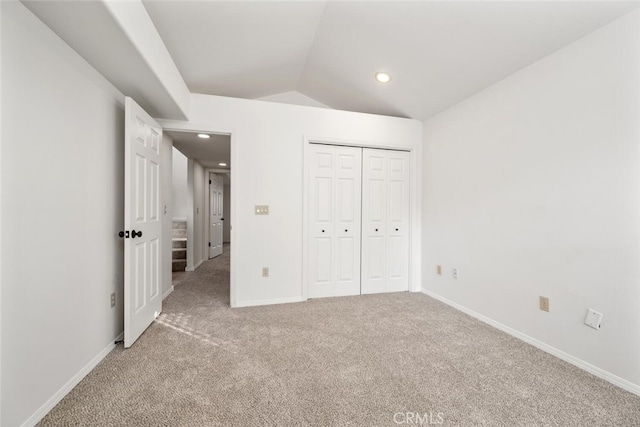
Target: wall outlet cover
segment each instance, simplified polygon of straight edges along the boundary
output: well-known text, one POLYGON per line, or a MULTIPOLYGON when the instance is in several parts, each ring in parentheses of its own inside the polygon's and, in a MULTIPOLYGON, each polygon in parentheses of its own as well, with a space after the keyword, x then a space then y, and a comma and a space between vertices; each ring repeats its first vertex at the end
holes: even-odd
POLYGON ((269 206, 267 205, 255 205, 255 215, 269 215, 269 206))
POLYGON ((597 312, 589 307, 585 320, 585 324, 595 329, 600 329, 602 321, 603 315, 602 313, 597 312))
POLYGON ((550 311, 549 306, 549 299, 548 297, 540 296, 539 302, 540 310, 548 312, 550 311))

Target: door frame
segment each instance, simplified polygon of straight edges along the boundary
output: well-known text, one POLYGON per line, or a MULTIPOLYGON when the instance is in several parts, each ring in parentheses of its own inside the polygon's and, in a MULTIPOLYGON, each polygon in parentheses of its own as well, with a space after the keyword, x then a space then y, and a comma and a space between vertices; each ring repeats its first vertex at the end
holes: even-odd
POLYGON ((421 171, 418 163, 419 153, 417 148, 400 145, 395 146, 386 142, 345 140, 332 138, 316 137, 305 135, 303 147, 303 203, 302 210, 303 214, 302 223, 302 272, 301 289, 302 301, 308 300, 309 274, 309 248, 310 240, 308 228, 309 224, 309 193, 308 188, 310 179, 309 175, 310 171, 310 144, 333 145, 409 152, 411 169, 409 183, 410 203, 409 226, 409 246, 410 250, 409 263, 409 292, 421 292, 421 234, 420 221, 421 187, 420 183, 421 171))
MULTIPOLYGON (((204 168, 205 174, 205 181, 204 183, 207 190, 205 193, 204 204, 204 214, 207 219, 207 227, 208 236, 210 236, 211 229, 210 216, 210 192, 209 175, 210 173, 219 174, 228 174, 230 175, 229 179, 231 183, 231 168, 227 169, 211 168, 204 168)), ((208 237, 207 242, 203 241, 203 253, 207 253, 207 260, 213 258, 209 258, 209 252, 208 241, 210 237, 208 237)), ((224 238, 223 243, 224 245, 224 238)))
MULTIPOLYGON (((195 125, 188 122, 179 122, 171 120, 158 120, 164 131, 172 131, 226 135, 230 136, 230 152, 231 156, 230 161, 231 169, 224 172, 230 172, 230 178, 231 182, 237 181, 238 171, 240 166, 238 160, 238 145, 235 141, 236 130, 216 128, 209 125, 195 125)), ((230 255, 230 307, 237 307, 236 270, 236 263, 238 258, 239 248, 237 244, 231 244, 230 255)), ((231 201, 230 205, 231 242, 237 242, 234 236, 235 232, 233 226, 236 222, 237 211, 236 204, 237 199, 234 188, 238 186, 231 186, 230 197, 231 201)), ((205 213, 208 205, 208 202, 205 206, 205 213)), ((208 183, 208 173, 207 175, 207 185, 208 183)))

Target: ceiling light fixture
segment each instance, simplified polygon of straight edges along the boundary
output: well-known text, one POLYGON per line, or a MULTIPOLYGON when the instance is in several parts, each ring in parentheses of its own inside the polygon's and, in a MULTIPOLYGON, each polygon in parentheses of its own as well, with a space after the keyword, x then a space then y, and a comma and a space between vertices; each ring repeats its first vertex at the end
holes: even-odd
POLYGON ((199 138, 208 139, 210 138, 210 135, 201 133, 197 134, 197 135, 199 138))
POLYGON ((391 81, 391 77, 388 73, 384 72, 377 72, 375 75, 375 79, 380 83, 387 83, 391 81))
POLYGON ((223 167, 227 166, 227 163, 223 162, 221 162, 220 161, 219 166, 223 167))

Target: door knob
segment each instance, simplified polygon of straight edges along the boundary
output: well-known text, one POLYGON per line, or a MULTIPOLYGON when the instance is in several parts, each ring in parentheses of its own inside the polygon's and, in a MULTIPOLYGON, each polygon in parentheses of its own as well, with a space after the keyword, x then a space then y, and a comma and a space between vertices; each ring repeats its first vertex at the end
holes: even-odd
POLYGON ((348 229, 345 229, 345 232, 348 232, 348 229))
POLYGON ((322 232, 323 233, 326 231, 323 229, 322 232))
POLYGON ((221 221, 224 221, 224 218, 221 218, 221 221))
POLYGON ((377 232, 378 230, 376 227, 375 231, 377 232))
POLYGON ((119 237, 122 238, 129 238, 129 231, 120 231, 118 234, 119 237))
POLYGON ((398 227, 397 229, 396 227, 395 231, 399 231, 398 227))
POLYGON ((132 238, 141 237, 142 237, 142 233, 141 231, 137 231, 137 232, 134 230, 132 230, 132 238))

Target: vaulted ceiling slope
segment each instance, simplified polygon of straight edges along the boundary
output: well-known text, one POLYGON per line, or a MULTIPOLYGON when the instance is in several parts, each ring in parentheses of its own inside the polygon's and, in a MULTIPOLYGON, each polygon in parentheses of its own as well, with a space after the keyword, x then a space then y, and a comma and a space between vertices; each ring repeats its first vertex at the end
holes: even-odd
POLYGON ((333 108, 347 110, 406 117, 423 120, 447 108, 638 7, 639 2, 583 1, 541 2, 537 1, 461 2, 347 1, 313 2, 291 2, 143 1, 144 5, 191 92, 246 98, 258 98, 289 91, 297 91, 333 108), (374 80, 374 73, 380 70, 388 71, 393 79, 383 86, 374 80))

